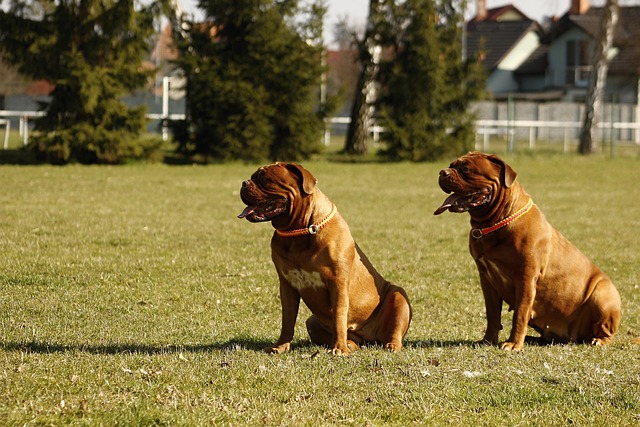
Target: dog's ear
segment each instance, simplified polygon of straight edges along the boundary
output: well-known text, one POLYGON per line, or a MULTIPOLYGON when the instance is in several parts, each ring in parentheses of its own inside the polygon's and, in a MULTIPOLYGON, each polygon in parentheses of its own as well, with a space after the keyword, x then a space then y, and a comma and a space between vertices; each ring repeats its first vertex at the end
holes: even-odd
POLYGON ((517 174, 508 164, 498 157, 494 155, 487 155, 488 159, 492 162, 500 166, 501 170, 501 181, 504 186, 508 188, 516 181, 517 174))
POLYGON ((301 183, 301 187, 305 194, 312 194, 315 188, 317 183, 317 179, 306 169, 300 165, 295 163, 288 163, 286 166, 287 169, 296 175, 301 183))

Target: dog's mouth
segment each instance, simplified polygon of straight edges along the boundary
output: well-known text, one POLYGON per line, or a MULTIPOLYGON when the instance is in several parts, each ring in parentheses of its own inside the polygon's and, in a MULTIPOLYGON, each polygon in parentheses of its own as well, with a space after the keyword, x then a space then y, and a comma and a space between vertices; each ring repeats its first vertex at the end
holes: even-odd
POLYGON ((238 216, 239 219, 245 218, 251 222, 258 222, 269 221, 279 215, 288 211, 289 207, 288 199, 284 198, 276 198, 265 202, 256 204, 248 203, 246 207, 238 216))
POLYGON ((480 191, 466 194, 452 193, 434 213, 434 215, 438 215, 448 210, 449 212, 459 213, 466 212, 473 208, 483 205, 491 201, 491 192, 487 189, 485 189, 480 191))

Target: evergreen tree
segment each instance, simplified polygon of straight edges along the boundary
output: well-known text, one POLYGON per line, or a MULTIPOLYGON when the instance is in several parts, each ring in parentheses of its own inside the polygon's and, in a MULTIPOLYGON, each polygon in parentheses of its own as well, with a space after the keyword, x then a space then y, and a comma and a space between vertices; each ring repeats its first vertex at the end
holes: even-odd
POLYGON ((47 6, 26 8, 24 2, 16 2, 9 12, 0 11, 0 49, 5 60, 19 66, 20 72, 34 79, 47 80, 55 85, 50 101, 41 105, 46 115, 36 120, 32 146, 54 164, 76 160, 85 163, 119 163, 127 159, 145 157, 158 148, 159 142, 141 138, 146 125, 145 108, 130 109, 119 99, 125 94, 146 85, 152 70, 143 71, 142 60, 147 51, 149 39, 153 32, 153 15, 150 8, 135 11, 133 0, 67 0, 56 2, 53 8, 51 2, 34 1, 34 6, 47 6))
POLYGON ((447 157, 454 157, 472 148, 474 133, 474 117, 468 110, 469 103, 479 98, 483 91, 484 79, 479 62, 474 60, 462 62, 462 26, 464 22, 461 11, 465 9, 455 0, 407 0, 391 4, 391 15, 396 36, 389 56, 391 59, 381 64, 381 82, 383 95, 380 101, 380 123, 387 130, 381 135, 387 146, 382 154, 394 160, 429 161, 447 157))
POLYGON ((324 127, 325 106, 319 106, 318 92, 324 70, 322 64, 322 22, 326 7, 320 2, 303 9, 297 0, 201 0, 200 5, 205 10, 210 22, 192 25, 187 39, 178 43, 182 56, 177 62, 185 73, 186 81, 188 119, 179 135, 181 152, 188 155, 198 154, 221 160, 237 159, 250 160, 292 160, 306 158, 321 149, 321 133, 324 127))

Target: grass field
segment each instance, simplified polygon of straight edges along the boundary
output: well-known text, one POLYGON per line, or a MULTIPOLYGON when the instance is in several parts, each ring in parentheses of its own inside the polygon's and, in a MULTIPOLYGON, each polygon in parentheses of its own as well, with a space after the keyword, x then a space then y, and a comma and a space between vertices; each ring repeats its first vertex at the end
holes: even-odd
MULTIPOLYGON (((281 325, 276 275, 268 254, 272 226, 235 219, 243 207, 237 193, 241 183, 259 165, 82 167, 0 166, 0 425, 309 425, 445 425, 628 426, 640 424, 640 347, 630 341, 640 335, 640 246, 640 162, 637 157, 519 156, 507 158, 548 219, 613 278, 623 299, 623 319, 614 345, 602 348, 580 345, 526 346, 524 352, 506 353, 494 347, 473 348, 471 342, 482 337, 485 325, 484 306, 475 268, 467 250, 468 216, 447 213, 435 218, 432 213, 445 197, 436 184, 438 170, 446 164, 356 164, 315 161, 305 163, 350 224, 353 235, 381 273, 407 290, 415 312, 403 352, 396 355, 368 346, 348 357, 335 357, 310 344, 303 325, 309 311, 302 309, 292 352, 274 357, 259 350, 276 339, 281 325)), ((502 340, 507 338, 511 316, 504 309, 502 340)))

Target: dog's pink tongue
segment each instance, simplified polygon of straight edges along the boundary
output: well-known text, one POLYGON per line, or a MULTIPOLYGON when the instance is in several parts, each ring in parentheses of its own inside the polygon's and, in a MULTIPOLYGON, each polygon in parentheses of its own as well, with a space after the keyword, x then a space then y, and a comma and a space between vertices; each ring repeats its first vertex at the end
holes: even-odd
POLYGON ((434 213, 434 215, 438 215, 444 212, 450 208, 458 199, 460 196, 454 193, 447 197, 447 198, 443 203, 434 213))
POLYGON ((254 212, 256 208, 255 206, 247 206, 237 217, 241 219, 244 218, 254 212))

